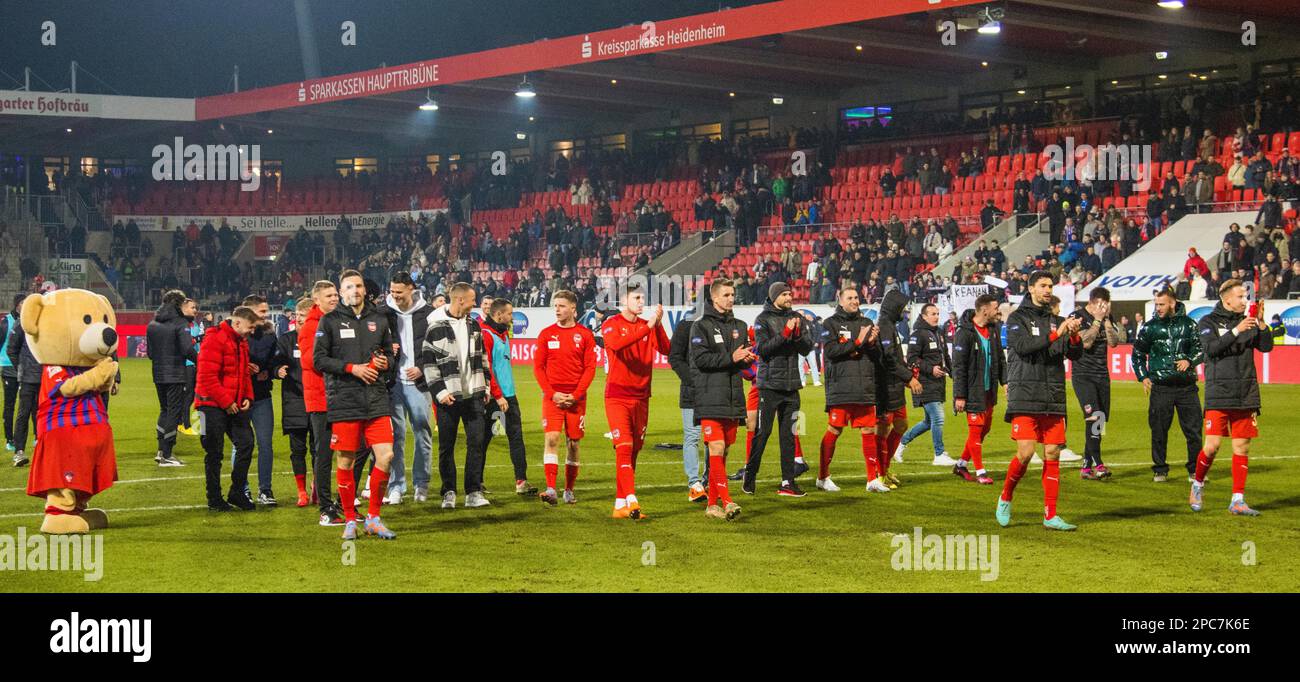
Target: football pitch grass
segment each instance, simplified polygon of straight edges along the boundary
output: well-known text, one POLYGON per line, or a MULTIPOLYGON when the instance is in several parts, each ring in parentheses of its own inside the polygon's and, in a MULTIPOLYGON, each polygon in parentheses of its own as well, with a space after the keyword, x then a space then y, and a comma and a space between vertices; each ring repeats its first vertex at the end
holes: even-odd
MULTIPOLYGON (((906 449, 905 463, 893 465, 904 485, 889 494, 867 494, 858 436, 852 431, 842 436, 831 471, 842 492, 828 493, 814 489, 818 444, 826 426, 822 389, 809 386, 802 393, 807 429, 801 440, 812 470, 801 478, 806 498, 777 497, 778 458, 775 438, 768 444, 756 496, 744 495, 732 481, 732 496, 745 510, 733 523, 704 517, 704 504, 687 502, 680 451, 653 449, 657 443, 682 441, 676 377, 668 370, 656 371, 648 433, 637 471, 638 495, 649 517, 641 522, 611 519, 615 472, 602 404, 603 371, 592 385, 576 504, 547 508, 537 499, 516 496, 504 437, 494 438, 487 455, 486 480, 492 507, 444 510, 436 503, 439 481, 435 461, 430 503, 385 507, 383 518, 399 537, 389 542, 362 536, 350 552, 340 539, 341 527, 319 527, 315 507, 297 509, 286 438, 279 434, 278 395, 274 489, 281 507, 242 513, 210 513, 204 505, 202 453, 197 437, 180 436, 176 452, 187 467, 159 469, 154 463, 157 405, 147 360, 125 360, 121 393, 110 401, 120 480, 92 503, 110 511, 111 527, 104 532, 102 580, 88 583, 80 572, 0 571, 0 591, 55 592, 630 591, 741 592, 770 591, 1095 592, 1099 591, 1246 592, 1300 590, 1300 492, 1300 425, 1296 419, 1300 386, 1263 386, 1262 436, 1253 444, 1247 500, 1263 514, 1257 518, 1232 517, 1227 510, 1231 491, 1229 455, 1222 450, 1205 489, 1204 511, 1190 512, 1182 469, 1185 442, 1175 425, 1169 438, 1173 469, 1168 483, 1152 483, 1145 395, 1136 383, 1116 382, 1103 454, 1115 473, 1109 481, 1080 481, 1077 463, 1062 464, 1060 515, 1080 528, 1071 534, 1042 529, 1041 465, 1033 465, 1017 489, 1012 526, 1001 529, 992 516, 1012 447, 1001 406, 985 448, 985 463, 998 485, 983 486, 958 480, 947 468, 931 466, 931 439, 925 434, 906 449), (914 535, 918 526, 924 535, 997 536, 997 570, 895 570, 896 534, 914 535)), ((0 534, 37 533, 42 501, 24 495, 27 471, 6 464, 0 470, 0 534)), ((516 367, 532 483, 542 484, 539 395, 528 366, 516 367)), ((956 457, 965 438, 965 420, 947 416, 946 449, 956 457)), ((1071 394, 1069 446, 1082 453, 1081 416, 1071 394)), ((743 428, 727 464, 732 471, 743 461, 743 428)), ((463 434, 456 455, 463 485, 463 434)), ((921 410, 909 409, 913 424, 921 410)))

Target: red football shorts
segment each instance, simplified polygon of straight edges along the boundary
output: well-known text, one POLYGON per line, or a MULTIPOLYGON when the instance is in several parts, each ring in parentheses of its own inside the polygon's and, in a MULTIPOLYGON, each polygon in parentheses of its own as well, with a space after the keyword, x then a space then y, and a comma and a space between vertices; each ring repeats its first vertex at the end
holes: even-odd
POLYGON ((749 412, 753 412, 758 411, 760 402, 759 391, 756 384, 751 384, 747 394, 746 409, 749 412))
POLYGON ((343 452, 356 452, 362 449, 362 437, 367 446, 372 447, 379 444, 392 444, 394 440, 391 421, 390 417, 385 416, 363 420, 359 420, 335 422, 331 424, 331 437, 330 446, 331 450, 343 452))
POLYGON ((978 426, 982 427, 992 425, 993 406, 989 406, 984 412, 977 413, 967 412, 967 420, 969 426, 978 426))
POLYGON ((876 426, 876 410, 874 405, 842 405, 830 407, 828 411, 828 424, 836 428, 843 428, 847 426, 860 429, 865 428, 872 428, 876 426))
POLYGON ((1206 435, 1214 436, 1229 437, 1236 439, 1252 439, 1258 437, 1257 420, 1254 410, 1205 410, 1205 421, 1206 435))
POLYGON ((570 408, 562 408, 556 405, 553 400, 544 398, 542 408, 542 425, 544 433, 559 432, 565 433, 568 439, 574 441, 581 440, 585 433, 585 416, 586 406, 585 399, 576 402, 570 408))
POLYGON ((878 422, 886 424, 896 422, 907 422, 907 410, 905 405, 904 407, 878 415, 878 422))
POLYGON ((712 419, 706 418, 701 420, 702 440, 707 443, 721 441, 729 446, 735 443, 739 420, 733 419, 712 419))
POLYGON ((622 442, 631 442, 634 451, 639 451, 643 443, 647 427, 649 400, 633 399, 606 398, 606 414, 612 437, 615 446, 622 442))
POLYGON ((49 490, 67 488, 93 495, 109 488, 117 478, 113 433, 109 425, 100 423, 81 426, 51 429, 42 434, 36 445, 31 462, 26 493, 30 495, 43 498, 49 490))
POLYGON ((1064 445, 1066 441, 1066 420, 1064 415, 1022 415, 1013 415, 1011 426, 1011 437, 1012 441, 1031 440, 1044 444, 1064 445))

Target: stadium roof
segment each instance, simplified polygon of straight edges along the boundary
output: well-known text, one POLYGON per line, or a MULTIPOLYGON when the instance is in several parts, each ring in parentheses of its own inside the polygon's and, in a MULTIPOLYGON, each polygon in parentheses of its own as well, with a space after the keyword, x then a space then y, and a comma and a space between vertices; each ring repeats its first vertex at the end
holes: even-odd
MULTIPOLYGON (((724 37, 680 49, 636 50, 634 56, 605 60, 580 58, 572 46, 597 33, 564 35, 564 23, 552 28, 555 38, 449 57, 432 48, 420 66, 438 65, 443 76, 439 81, 384 88, 370 96, 324 101, 307 107, 288 97, 303 83, 341 83, 345 73, 229 94, 207 93, 196 101, 199 119, 217 119, 236 130, 275 129, 279 135, 301 140, 403 136, 429 138, 428 125, 414 114, 429 94, 438 102, 436 134, 451 139, 470 130, 525 128, 530 115, 541 121, 590 123, 628 121, 644 111, 706 106, 725 108, 733 101, 772 97, 833 99, 842 89, 907 81, 954 85, 984 68, 1045 65, 1086 72, 1105 57, 1192 48, 1221 55, 1231 64, 1241 52, 1242 21, 1256 21, 1260 40, 1281 37, 1289 41, 1300 29, 1293 3, 1286 0, 1191 0, 1183 11, 1163 10, 1150 0, 1009 0, 989 3, 976 0, 882 0, 875 2, 783 0, 660 22, 664 25, 700 27, 721 23, 733 27, 724 37), (986 7, 1004 11, 1001 34, 992 37, 964 31, 955 47, 939 47, 935 23, 946 18, 970 18, 986 7), (513 96, 524 73, 540 95, 529 102, 513 96)), ((177 124, 1 118, 0 143, 62 136, 70 125, 84 135, 160 137, 177 124)), ((642 33, 639 23, 599 32, 616 42, 642 33)), ((400 65, 360 73, 394 73, 400 65)), ((14 64, 7 58, 1 68, 11 71, 14 64)), ((415 11, 402 6, 396 16, 415 11)), ((396 53, 411 54, 409 45, 396 53)))

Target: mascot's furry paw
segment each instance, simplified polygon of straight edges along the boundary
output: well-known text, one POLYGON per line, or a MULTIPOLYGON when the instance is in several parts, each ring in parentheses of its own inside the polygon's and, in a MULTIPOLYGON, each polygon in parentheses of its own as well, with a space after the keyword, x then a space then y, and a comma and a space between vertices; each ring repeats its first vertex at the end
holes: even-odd
POLYGON ((89 532, 90 527, 86 519, 79 515, 70 513, 61 514, 46 514, 42 525, 40 529, 42 533, 55 535, 74 534, 83 534, 89 532))
POLYGON ((108 527, 108 517, 104 510, 100 509, 86 509, 81 512, 81 518, 87 523, 89 530, 101 530, 108 527))

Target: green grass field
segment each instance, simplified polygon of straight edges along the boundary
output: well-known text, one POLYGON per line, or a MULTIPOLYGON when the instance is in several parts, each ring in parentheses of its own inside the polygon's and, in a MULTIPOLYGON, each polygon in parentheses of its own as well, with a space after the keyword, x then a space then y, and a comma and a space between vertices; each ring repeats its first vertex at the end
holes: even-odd
MULTIPOLYGON (((396 541, 357 540, 353 565, 345 565, 340 529, 317 526, 316 509, 292 507, 294 489, 285 437, 276 437, 276 489, 281 508, 215 515, 205 508, 199 439, 182 436, 176 451, 188 467, 160 469, 154 465, 156 404, 147 361, 127 360, 122 393, 111 401, 121 481, 94 502, 111 512, 112 527, 105 532, 103 580, 91 582, 72 572, 0 572, 0 589, 7 591, 525 591, 957 591, 1293 591, 1300 587, 1300 495, 1293 486, 1300 474, 1300 426, 1291 410, 1300 404, 1300 386, 1264 386, 1263 436, 1254 445, 1247 499, 1264 514, 1256 518, 1231 517, 1226 510, 1231 490, 1226 453, 1209 476, 1204 511, 1193 514, 1186 505, 1187 482, 1174 475, 1165 485, 1151 482, 1145 398, 1137 384, 1116 383, 1104 458, 1116 473, 1108 482, 1081 481, 1075 464, 1064 466, 1059 513, 1081 528, 1069 535, 1041 529, 1041 493, 1036 464, 1017 490, 1014 524, 1000 529, 992 516, 1000 486, 977 486, 930 465, 929 436, 914 441, 897 469, 905 484, 892 494, 868 496, 856 436, 842 439, 832 471, 843 492, 832 494, 814 490, 817 444, 824 430, 823 392, 810 386, 803 393, 808 429, 802 441, 815 471, 802 477, 809 496, 794 500, 775 496, 776 445, 770 442, 757 496, 732 493, 745 512, 733 523, 707 519, 702 504, 687 503, 679 451, 646 449, 638 462, 638 493, 650 518, 642 522, 612 521, 613 456, 599 400, 592 399, 576 506, 545 508, 538 500, 516 497, 504 438, 494 439, 487 458, 486 485, 494 492, 491 508, 443 510, 433 503, 385 508, 384 519, 400 535, 396 541), (996 580, 982 581, 978 571, 894 570, 892 537, 920 526, 925 534, 998 534, 999 566, 996 580)), ((23 495, 28 469, 0 468, 0 534, 39 528, 41 501, 23 495)), ((681 442, 676 376, 658 371, 647 443, 681 442)), ((518 371, 532 481, 542 481, 538 396, 528 368, 518 371)), ((986 464, 1000 483, 1011 448, 1007 425, 999 420, 986 443, 986 464)), ((950 417, 945 432, 948 450, 956 456, 964 439, 964 422, 950 417)), ((1083 450, 1077 405, 1071 404, 1071 447, 1083 450)), ((1184 446, 1175 426, 1170 449, 1176 463, 1184 446)), ((600 372, 591 394, 603 394, 600 372)))

